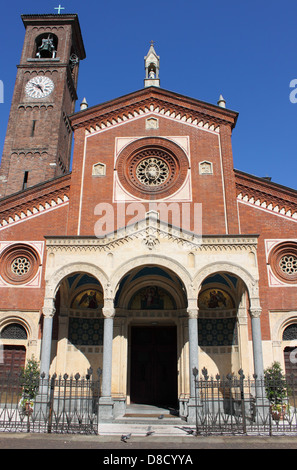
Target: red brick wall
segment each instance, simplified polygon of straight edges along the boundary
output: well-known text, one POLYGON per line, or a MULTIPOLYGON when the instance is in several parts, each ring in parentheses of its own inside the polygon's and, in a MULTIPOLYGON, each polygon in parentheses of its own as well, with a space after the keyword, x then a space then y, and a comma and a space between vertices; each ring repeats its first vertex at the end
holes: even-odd
MULTIPOLYGON (((45 241, 44 235, 66 235, 66 222, 68 214, 68 204, 57 208, 53 210, 15 224, 8 228, 0 229, 0 237, 2 241, 29 241, 45 241)), ((44 249, 44 258, 42 261, 42 273, 41 288, 32 288, 26 287, 18 288, 14 286, 9 288, 1 287, 0 305, 0 309, 6 309, 39 310, 41 311, 44 300, 44 293, 45 287, 44 276, 46 261, 46 249, 44 249)))
POLYGON ((84 182, 81 212, 81 235, 94 235, 94 226, 98 218, 94 213, 94 209, 97 204, 102 202, 113 203, 113 188, 115 141, 116 137, 175 136, 189 136, 190 155, 191 161, 193 203, 201 203, 203 215, 203 234, 226 234, 224 199, 224 190, 228 215, 229 233, 239 233, 235 188, 230 130, 224 127, 221 138, 221 146, 217 135, 159 116, 159 130, 145 130, 145 121, 147 115, 141 118, 93 135, 87 138, 86 156, 83 168, 84 144, 85 136, 84 129, 80 128, 75 131, 75 143, 72 176, 71 200, 68 235, 77 235, 78 219, 78 214, 80 202, 82 173, 84 170, 84 182), (199 175, 199 162, 205 160, 213 162, 214 175, 199 175), (92 166, 99 162, 106 164, 106 177, 92 177, 92 166), (221 168, 221 155, 222 153, 224 177, 222 179, 221 168))
POLYGON ((248 234, 260 234, 258 242, 258 261, 260 281, 260 298, 262 310, 261 320, 262 326, 262 340, 270 339, 269 310, 289 310, 297 308, 297 287, 269 287, 267 272, 267 264, 264 243, 265 239, 292 239, 296 238, 297 230, 297 222, 287 220, 282 217, 242 203, 238 203, 239 208, 241 233, 248 234))

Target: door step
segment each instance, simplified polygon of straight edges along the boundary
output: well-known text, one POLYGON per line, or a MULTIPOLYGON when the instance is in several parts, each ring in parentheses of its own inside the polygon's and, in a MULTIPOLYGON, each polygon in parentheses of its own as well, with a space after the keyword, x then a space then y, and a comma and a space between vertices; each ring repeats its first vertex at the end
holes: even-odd
POLYGON ((185 429, 183 429, 183 423, 175 424, 167 424, 151 423, 148 421, 145 423, 128 423, 124 422, 120 423, 105 423, 99 424, 98 431, 99 435, 112 436, 125 436, 131 434, 131 440, 133 437, 146 437, 149 439, 150 437, 167 436, 182 436, 184 437, 188 435, 190 430, 196 431, 195 430, 194 426, 185 426, 184 425, 185 429))

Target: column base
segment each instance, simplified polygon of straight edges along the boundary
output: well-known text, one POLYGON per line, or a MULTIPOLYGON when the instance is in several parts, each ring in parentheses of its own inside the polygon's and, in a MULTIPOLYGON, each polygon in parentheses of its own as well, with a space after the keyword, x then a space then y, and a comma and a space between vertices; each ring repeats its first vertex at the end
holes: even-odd
POLYGON ((189 398, 187 405, 187 422, 190 424, 196 424, 197 416, 197 415, 199 412, 199 403, 196 403, 196 402, 195 398, 189 398))
POLYGON ((98 421, 99 423, 103 423, 112 422, 114 418, 114 402, 112 398, 110 397, 101 397, 99 400, 99 410, 98 421))

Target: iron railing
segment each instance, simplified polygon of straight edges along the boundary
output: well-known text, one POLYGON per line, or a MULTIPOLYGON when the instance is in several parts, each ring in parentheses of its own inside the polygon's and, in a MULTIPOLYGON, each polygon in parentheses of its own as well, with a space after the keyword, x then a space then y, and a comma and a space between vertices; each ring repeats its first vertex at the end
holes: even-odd
POLYGON ((233 375, 210 377, 208 371, 204 368, 199 378, 197 369, 193 370, 195 381, 196 434, 237 434, 264 435, 297 434, 297 378, 293 375, 277 378, 271 378, 254 376, 246 378, 242 370, 239 371, 238 376, 233 375))
POLYGON ((98 430, 100 387, 101 370, 98 369, 96 379, 91 368, 85 378, 77 374, 73 376, 64 375, 59 377, 55 374, 48 378, 43 374, 37 379, 35 399, 27 399, 24 390, 22 376, 2 375, 0 379, 0 431, 29 432, 66 433, 97 434, 98 430))
MULTIPOLYGON (((197 370, 193 370, 195 382, 195 401, 196 435, 221 434, 277 435, 284 434, 297 434, 297 379, 294 375, 271 379, 252 377, 246 378, 240 369, 237 376, 233 375, 210 377, 205 367, 200 377, 197 370)), ((21 376, 4 375, 0 376, 0 432, 31 432, 97 434, 100 412, 99 402, 101 370, 97 371, 96 378, 91 368, 83 378, 78 374, 70 377, 66 374, 59 377, 55 375, 48 378, 43 375, 37 380, 34 400, 26 400, 25 389, 21 376)))

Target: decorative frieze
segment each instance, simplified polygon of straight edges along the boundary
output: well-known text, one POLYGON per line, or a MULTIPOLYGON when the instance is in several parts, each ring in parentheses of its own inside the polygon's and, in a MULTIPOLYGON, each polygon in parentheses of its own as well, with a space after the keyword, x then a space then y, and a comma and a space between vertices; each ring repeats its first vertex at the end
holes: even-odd
POLYGON ((156 116, 153 122, 152 118, 145 120, 145 125, 146 129, 151 128, 157 128, 158 124, 158 116, 163 116, 172 120, 182 122, 188 125, 199 128, 219 135, 220 129, 219 123, 214 121, 208 116, 199 115, 189 109, 180 108, 169 103, 168 104, 156 102, 150 103, 139 104, 133 109, 127 109, 117 110, 117 114, 111 114, 100 116, 92 119, 92 124, 89 124, 85 131, 86 135, 92 134, 121 124, 127 121, 131 121, 148 114, 152 114, 156 116))
POLYGON ((136 239, 140 239, 149 249, 153 249, 162 240, 174 241, 184 248, 189 248, 198 251, 256 251, 258 238, 257 236, 201 236, 175 228, 161 221, 153 221, 146 219, 137 223, 114 232, 101 238, 91 237, 86 238, 68 237, 49 237, 46 242, 48 250, 52 252, 63 250, 70 251, 90 251, 97 250, 110 251, 110 250, 128 243, 136 239))

